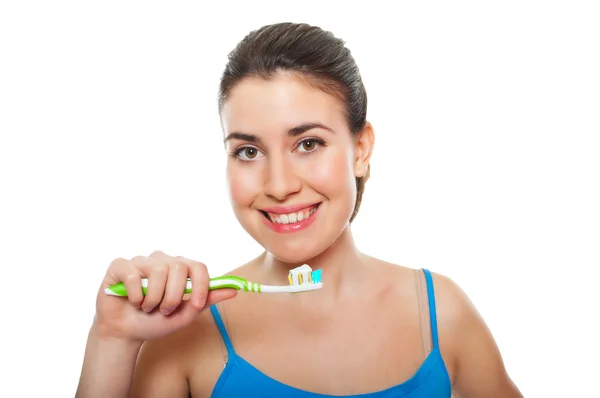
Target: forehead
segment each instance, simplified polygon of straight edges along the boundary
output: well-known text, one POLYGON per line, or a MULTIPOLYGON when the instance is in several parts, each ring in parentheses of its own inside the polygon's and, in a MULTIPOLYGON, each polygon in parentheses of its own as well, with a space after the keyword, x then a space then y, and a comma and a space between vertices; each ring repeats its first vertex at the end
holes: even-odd
POLYGON ((307 80, 292 74, 279 73, 268 79, 257 77, 246 78, 235 85, 223 107, 222 114, 222 120, 225 134, 234 131, 242 131, 255 134, 285 130, 304 123, 311 122, 321 123, 337 131, 346 127, 343 104, 339 99, 309 84, 307 80))

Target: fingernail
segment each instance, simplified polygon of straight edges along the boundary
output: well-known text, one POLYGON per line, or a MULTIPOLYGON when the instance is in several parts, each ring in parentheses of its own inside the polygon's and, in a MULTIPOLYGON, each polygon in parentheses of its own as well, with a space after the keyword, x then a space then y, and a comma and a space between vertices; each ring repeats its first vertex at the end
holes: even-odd
POLYGON ((200 308, 204 306, 205 302, 203 299, 204 298, 195 299, 193 303, 195 307, 200 308))
POLYGON ((162 310, 161 308, 161 313, 165 316, 169 315, 170 314, 174 311, 174 308, 163 308, 162 310))

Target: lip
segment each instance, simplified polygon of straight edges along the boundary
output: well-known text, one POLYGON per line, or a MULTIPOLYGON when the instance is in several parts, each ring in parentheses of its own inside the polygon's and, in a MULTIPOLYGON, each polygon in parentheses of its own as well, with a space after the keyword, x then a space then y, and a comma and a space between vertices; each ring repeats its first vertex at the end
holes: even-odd
MULTIPOLYGON (((268 227, 275 232, 280 233, 288 233, 297 232, 305 229, 311 225, 315 220, 320 210, 321 206, 318 206, 312 215, 308 218, 298 222, 290 224, 282 224, 276 223, 270 220, 266 217, 262 216, 263 220, 267 227, 268 227)), ((298 207, 299 210, 306 208, 303 204, 302 207, 298 207)), ((268 212, 275 213, 272 210, 268 212)), ((285 213, 276 213, 278 214, 287 214, 285 213)), ((268 209, 273 210, 274 208, 268 209)), ((313 206, 312 204, 309 208, 313 206)))
POLYGON ((299 212, 301 210, 309 209, 321 203, 319 202, 312 202, 314 203, 309 203, 284 206, 272 207, 259 209, 262 211, 267 213, 280 214, 286 214, 299 212))

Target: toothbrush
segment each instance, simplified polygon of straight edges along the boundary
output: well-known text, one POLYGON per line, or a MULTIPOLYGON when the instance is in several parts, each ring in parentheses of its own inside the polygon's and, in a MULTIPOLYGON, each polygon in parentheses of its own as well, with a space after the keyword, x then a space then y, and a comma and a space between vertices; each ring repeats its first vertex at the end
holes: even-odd
MULTIPOLYGON (((310 266, 305 264, 290 271, 288 277, 290 284, 286 286, 276 286, 262 285, 258 283, 252 282, 240 277, 234 276, 223 276, 211 278, 209 284, 209 290, 227 288, 231 288, 248 292, 267 293, 293 293, 309 291, 320 289, 323 285, 321 279, 321 270, 312 271, 310 266)), ((115 296, 126 297, 127 293, 123 283, 119 283, 105 288, 105 294, 115 296)), ((148 283, 147 278, 142 278, 142 293, 146 295, 148 283)), ((192 287, 191 280, 188 278, 185 290, 185 294, 191 293, 192 287)))

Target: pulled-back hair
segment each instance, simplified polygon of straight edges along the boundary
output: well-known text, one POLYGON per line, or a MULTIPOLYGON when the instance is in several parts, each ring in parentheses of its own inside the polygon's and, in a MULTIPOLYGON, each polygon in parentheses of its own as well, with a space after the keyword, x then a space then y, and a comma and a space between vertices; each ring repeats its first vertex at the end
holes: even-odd
MULTIPOLYGON (((233 87, 244 78, 257 77, 268 79, 279 72, 295 72, 307 77, 310 84, 337 98, 344 103, 345 115, 350 132, 356 137, 365 128, 367 108, 367 95, 356 63, 349 49, 345 48, 345 43, 331 33, 318 27, 302 23, 281 23, 264 26, 251 32, 238 44, 230 54, 220 82, 218 104, 220 114, 233 87)), ((366 175, 356 178, 357 194, 354 210, 350 220, 352 222, 357 214, 362 200, 365 184, 369 177, 370 171, 368 167, 366 175)))

